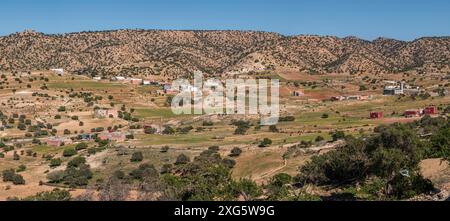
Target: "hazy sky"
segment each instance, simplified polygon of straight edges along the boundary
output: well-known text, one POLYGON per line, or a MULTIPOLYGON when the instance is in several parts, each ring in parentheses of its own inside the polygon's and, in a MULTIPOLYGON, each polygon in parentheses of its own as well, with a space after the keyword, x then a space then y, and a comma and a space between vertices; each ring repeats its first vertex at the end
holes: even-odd
POLYGON ((88 30, 103 30, 128 28, 157 29, 224 29, 272 31, 287 35, 305 34, 334 35, 342 37, 352 35, 370 40, 380 36, 408 40, 426 36, 450 36, 450 1, 446 0, 38 0, 1 0, 0 5, 0 35, 6 35, 27 29, 33 29, 40 32, 49 33, 57 33, 74 32, 88 30))

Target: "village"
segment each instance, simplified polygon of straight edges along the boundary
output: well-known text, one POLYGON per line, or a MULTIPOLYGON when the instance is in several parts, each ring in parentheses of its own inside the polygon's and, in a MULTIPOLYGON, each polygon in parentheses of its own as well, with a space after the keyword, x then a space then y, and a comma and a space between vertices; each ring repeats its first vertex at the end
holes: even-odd
MULTIPOLYGON (((1 74, 0 97, 1 110, 0 139, 3 149, 0 167, 18 166, 30 161, 24 174, 25 180, 32 183, 35 191, 44 190, 54 185, 48 182, 46 174, 58 170, 48 165, 50 161, 61 160, 63 165, 72 159, 74 154, 86 156, 91 165, 97 179, 102 179, 118 167, 129 168, 123 157, 136 152, 142 152, 147 161, 158 167, 175 160, 181 153, 194 157, 206 147, 220 144, 221 154, 225 156, 236 147, 243 151, 243 157, 236 158, 233 176, 237 179, 255 175, 256 182, 266 182, 272 170, 292 174, 297 173, 297 167, 306 162, 302 154, 285 162, 282 157, 289 152, 289 148, 300 144, 319 149, 335 148, 339 143, 334 143, 332 138, 338 130, 356 136, 370 134, 376 126, 400 122, 411 122, 427 117, 446 117, 450 112, 448 90, 430 90, 437 81, 430 79, 428 84, 412 87, 401 81, 390 81, 369 90, 362 90, 358 80, 343 80, 343 76, 325 75, 307 82, 281 74, 280 89, 280 123, 271 127, 259 125, 259 115, 176 115, 172 113, 169 102, 179 91, 173 88, 171 82, 135 77, 89 77, 70 73, 61 68, 45 71, 1 74), (332 89, 329 82, 338 82, 340 89, 332 89), (169 149, 170 156, 161 156, 169 149), (264 161, 273 162, 266 166, 264 161)), ((2 197, 20 192, 23 187, 15 186, 2 197)), ((267 71, 263 70, 255 76, 251 74, 244 78, 267 76, 267 71)), ((6 184, 1 184, 0 188, 12 188, 6 184)), ((195 93, 194 88, 187 89, 195 93)))

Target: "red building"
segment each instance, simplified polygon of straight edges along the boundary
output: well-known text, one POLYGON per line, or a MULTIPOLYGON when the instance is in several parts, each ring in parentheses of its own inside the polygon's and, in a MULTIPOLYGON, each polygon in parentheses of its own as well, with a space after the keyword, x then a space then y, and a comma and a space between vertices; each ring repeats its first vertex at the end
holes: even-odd
POLYGON ((433 115, 438 114, 438 111, 436 107, 434 106, 428 106, 430 107, 426 107, 423 111, 423 114, 426 115, 433 115))
POLYGON ((407 110, 404 112, 404 116, 408 118, 413 117, 419 117, 421 116, 421 112, 423 111, 419 110, 407 110))
POLYGON ((376 119, 383 118, 383 112, 371 112, 370 114, 370 118, 372 119, 376 119))

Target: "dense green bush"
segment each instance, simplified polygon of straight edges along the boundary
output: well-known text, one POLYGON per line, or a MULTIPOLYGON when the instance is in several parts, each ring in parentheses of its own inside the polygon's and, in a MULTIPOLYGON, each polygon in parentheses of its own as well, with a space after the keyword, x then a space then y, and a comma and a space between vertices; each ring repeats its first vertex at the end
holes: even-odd
POLYGON ((62 164, 62 160, 59 158, 54 158, 50 160, 50 162, 49 166, 52 168, 54 168, 60 166, 62 164))
MULTIPOLYGON (((379 192, 385 193, 385 198, 403 199, 430 192, 433 188, 433 184, 428 180, 421 177, 419 169, 419 163, 422 159, 440 157, 448 159, 450 133, 449 128, 449 120, 442 118, 431 118, 425 117, 419 121, 406 124, 394 124, 375 128, 373 136, 356 139, 351 137, 346 137, 346 146, 322 155, 312 157, 311 161, 303 166, 295 180, 301 184, 311 183, 318 185, 351 185, 375 179, 385 184, 381 191, 379 185, 372 185, 367 192, 376 197, 380 197, 379 192), (419 134, 432 133, 431 137, 427 136, 419 137, 419 134)), ((345 135, 335 135, 333 138, 343 137, 345 135)))
POLYGON ((138 168, 131 171, 130 176, 134 179, 138 180, 142 180, 148 178, 160 177, 158 172, 154 166, 149 164, 141 164, 138 168))
POLYGON ((83 150, 88 148, 88 145, 86 143, 82 142, 83 143, 80 143, 75 146, 75 150, 80 151, 78 150, 83 150))
POLYGON ((67 148, 69 149, 65 149, 63 152, 63 156, 65 157, 69 157, 73 156, 77 154, 77 151, 73 148, 67 148))

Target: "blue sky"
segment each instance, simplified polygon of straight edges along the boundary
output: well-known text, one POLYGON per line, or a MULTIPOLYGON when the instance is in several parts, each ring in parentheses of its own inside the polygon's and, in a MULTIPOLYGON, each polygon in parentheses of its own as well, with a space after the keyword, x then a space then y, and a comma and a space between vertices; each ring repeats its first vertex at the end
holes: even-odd
POLYGON ((287 35, 310 34, 343 36, 355 36, 370 40, 380 36, 406 40, 410 40, 425 36, 450 36, 450 1, 446 0, 58 0, 1 0, 0 5, 0 36, 28 29, 46 33, 60 33, 90 30, 104 30, 130 28, 155 29, 223 29, 272 31, 287 35))

